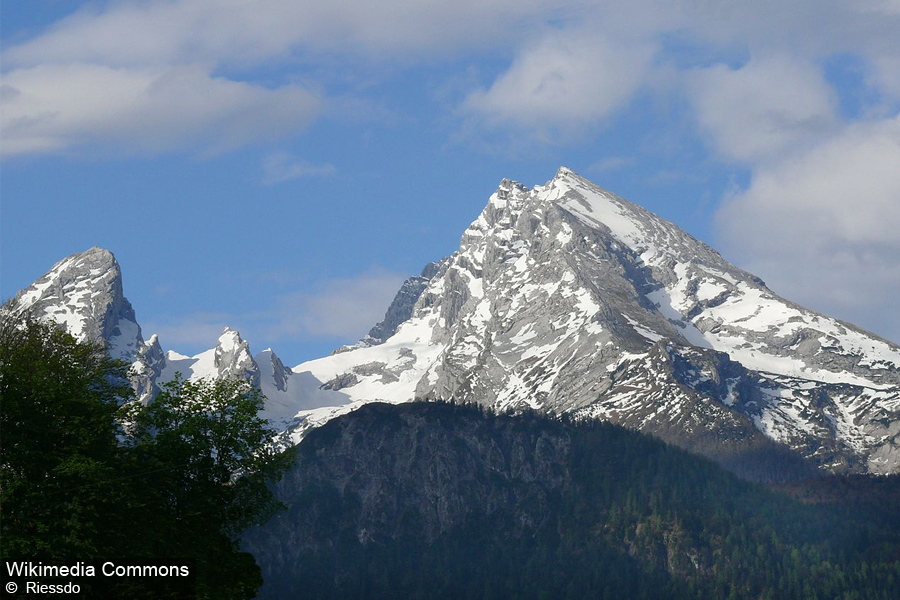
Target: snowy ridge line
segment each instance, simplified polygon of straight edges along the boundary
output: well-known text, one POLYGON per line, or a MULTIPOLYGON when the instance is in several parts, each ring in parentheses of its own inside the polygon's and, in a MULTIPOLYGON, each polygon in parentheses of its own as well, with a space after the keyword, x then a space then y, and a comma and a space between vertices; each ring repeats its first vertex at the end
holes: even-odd
POLYGON ((784 445, 824 469, 854 472, 900 473, 900 349, 893 343, 780 298, 758 278, 728 263, 714 250, 671 223, 561 167, 552 181, 530 188, 505 178, 461 237, 458 250, 405 281, 383 318, 357 343, 338 349, 334 354, 287 368, 270 348, 254 355, 238 332, 225 328, 215 347, 191 357, 163 351, 155 335, 145 342, 131 306, 122 294, 121 272, 110 252, 95 248, 65 259, 17 297, 17 301, 85 338, 103 341, 114 355, 128 359, 139 373, 135 385, 146 400, 178 371, 190 379, 240 377, 257 384, 267 397, 264 414, 280 432, 280 444, 295 444, 310 428, 371 401, 398 402, 439 399, 481 403, 500 409, 528 408, 612 420, 717 458, 708 440, 716 439, 735 456, 761 439, 784 445))

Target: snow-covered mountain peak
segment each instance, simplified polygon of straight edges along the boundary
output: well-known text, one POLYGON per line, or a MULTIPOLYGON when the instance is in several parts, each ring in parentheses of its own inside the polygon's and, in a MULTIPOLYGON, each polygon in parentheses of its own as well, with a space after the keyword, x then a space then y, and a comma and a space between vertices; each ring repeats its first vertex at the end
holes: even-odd
POLYGON ((259 385, 260 370, 250 351, 249 343, 242 339, 238 331, 225 327, 218 339, 215 347, 190 357, 170 350, 166 355, 166 369, 160 376, 160 382, 171 381, 178 373, 190 380, 209 378, 216 379, 237 378, 249 381, 255 385, 259 385))
POLYGON ((113 334, 119 316, 127 316, 134 323, 133 311, 122 293, 122 277, 120 268, 112 253, 102 248, 93 247, 85 251, 72 255, 58 262, 44 275, 27 288, 18 293, 14 301, 19 310, 30 311, 37 317, 52 320, 64 326, 68 332, 77 337, 104 344, 113 334))
POLYGON ((560 167, 553 179, 542 185, 535 185, 531 190, 517 181, 503 179, 485 209, 469 229, 480 230, 484 224, 514 229, 520 216, 524 214, 533 222, 541 220, 547 210, 560 209, 574 216, 589 228, 601 230, 611 235, 615 241, 631 249, 646 262, 657 262, 664 257, 680 254, 690 257, 703 258, 706 254, 721 262, 721 258, 715 251, 686 233, 675 225, 595 184, 566 167, 560 167))
MULTIPOLYGON (((690 343, 729 352, 748 367, 783 374, 799 373, 824 382, 841 382, 876 387, 900 384, 900 353, 897 346, 850 325, 805 309, 781 298, 767 288, 762 280, 727 263, 720 254, 670 222, 590 182, 569 169, 561 168, 556 177, 545 186, 536 186, 533 194, 571 214, 591 230, 607 233, 612 240, 611 250, 621 250, 622 258, 652 286, 642 293, 669 322, 673 323, 690 343)), ((636 282, 642 277, 627 277, 636 282)))
POLYGON ((127 362, 135 372, 135 390, 142 399, 147 400, 153 392, 153 380, 166 363, 155 336, 145 343, 132 306, 123 293, 122 273, 118 262, 110 251, 94 246, 86 251, 74 254, 58 262, 44 275, 27 288, 19 292, 10 304, 15 312, 30 313, 37 318, 58 323, 76 338, 104 345, 112 357, 127 362))
MULTIPOLYGON (((570 411, 607 418, 666 435, 682 444, 669 428, 687 426, 690 411, 713 432, 724 426, 737 439, 750 439, 761 432, 773 439, 809 441, 809 431, 836 441, 833 452, 842 457, 843 447, 874 457, 880 452, 890 458, 863 467, 881 471, 900 466, 900 451, 888 450, 899 430, 871 428, 864 432, 860 423, 891 421, 900 404, 900 349, 872 335, 778 298, 760 279, 726 262, 719 253, 669 222, 562 167, 550 182, 530 188, 504 178, 482 212, 463 233, 459 247, 424 285, 406 320, 376 347, 356 345, 344 353, 299 365, 294 371, 311 372, 322 384, 322 394, 341 393, 352 403, 374 400, 403 401, 415 398, 441 398, 503 407, 528 406, 554 412, 570 411), (651 418, 641 391, 656 380, 654 398, 668 407, 651 418), (810 394, 818 395, 819 407, 809 412, 810 394)), ((324 412, 308 412, 308 418, 321 422, 324 412)))
POLYGON ((239 332, 227 326, 225 326, 217 341, 217 347, 225 351, 232 351, 244 344, 247 344, 242 339, 239 332))
POLYGON ((719 254, 705 244, 689 235, 676 225, 633 203, 597 185, 567 168, 561 167, 556 177, 544 186, 537 186, 534 191, 543 201, 554 203, 575 216, 589 227, 605 229, 619 242, 630 248, 646 263, 654 263, 666 258, 679 255, 693 259, 721 261, 719 254))
POLYGON ((249 350, 249 343, 242 339, 239 332, 225 327, 219 338, 214 353, 214 365, 218 378, 232 377, 249 380, 257 384, 259 379, 259 368, 249 350))
POLYGON ((557 171, 554 177, 554 181, 560 179, 570 176, 574 176, 579 177, 573 170, 568 167, 564 166, 560 166, 557 171))

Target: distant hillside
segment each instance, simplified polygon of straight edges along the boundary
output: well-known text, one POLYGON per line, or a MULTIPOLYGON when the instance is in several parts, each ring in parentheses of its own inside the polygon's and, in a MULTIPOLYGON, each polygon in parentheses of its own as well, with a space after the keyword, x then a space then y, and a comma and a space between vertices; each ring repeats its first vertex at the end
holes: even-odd
MULTIPOLYGON (((314 430, 294 449, 296 462, 275 490, 288 508, 264 526, 247 531, 243 543, 261 565, 265 582, 259 598, 307 597, 312 598, 810 598, 895 599, 900 578, 900 504, 891 493, 878 495, 884 503, 871 512, 836 503, 809 504, 740 479, 707 460, 635 432, 605 422, 566 422, 532 414, 513 416, 491 414, 480 408, 440 403, 375 404, 335 419, 314 430)), ((850 486, 864 479, 840 480, 850 486)))

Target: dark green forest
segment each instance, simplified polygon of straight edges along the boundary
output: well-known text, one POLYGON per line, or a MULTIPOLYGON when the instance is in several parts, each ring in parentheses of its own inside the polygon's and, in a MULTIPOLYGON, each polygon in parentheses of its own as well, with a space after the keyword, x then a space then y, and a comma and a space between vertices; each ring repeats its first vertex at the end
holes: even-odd
POLYGON ((289 509, 249 536, 267 580, 260 598, 282 598, 297 594, 313 598, 556 598, 887 599, 900 597, 900 477, 822 478, 790 488, 793 496, 803 496, 803 489, 852 487, 862 492, 849 501, 804 503, 788 493, 745 481, 705 459, 637 433, 607 423, 552 420, 537 414, 497 415, 477 407, 422 403, 396 406, 368 405, 311 433, 296 450, 297 463, 278 487, 289 509), (435 529, 433 512, 460 495, 470 506, 435 529), (303 549, 294 553, 277 537, 306 540, 303 549), (466 481, 461 487, 441 482, 441 470, 466 481), (414 487, 433 490, 429 503, 414 487))

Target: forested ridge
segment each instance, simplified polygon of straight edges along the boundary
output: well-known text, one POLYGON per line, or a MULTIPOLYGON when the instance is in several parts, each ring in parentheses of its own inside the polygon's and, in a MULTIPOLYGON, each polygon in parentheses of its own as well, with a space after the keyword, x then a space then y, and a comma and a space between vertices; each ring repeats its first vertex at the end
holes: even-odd
POLYGON ((480 408, 438 403, 415 403, 407 405, 369 405, 311 432, 295 451, 296 464, 276 487, 276 496, 289 507, 264 526, 250 530, 244 538, 262 566, 265 581, 261 597, 276 598, 300 592, 315 598, 707 598, 896 599, 900 582, 900 518, 897 477, 844 479, 831 477, 792 486, 794 496, 803 488, 868 487, 876 489, 851 502, 803 502, 780 490, 744 481, 709 461, 643 435, 603 422, 571 422, 533 414, 497 415, 480 408))

